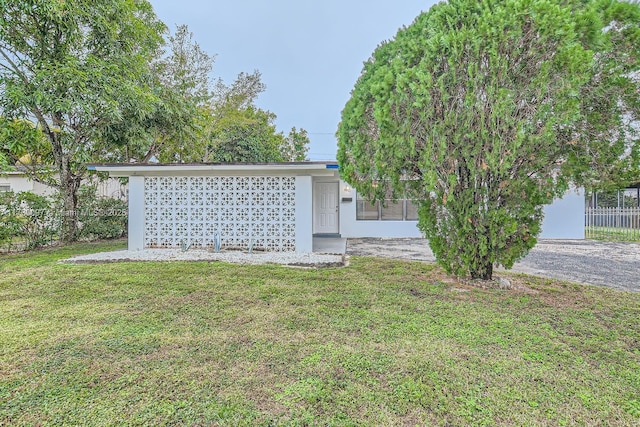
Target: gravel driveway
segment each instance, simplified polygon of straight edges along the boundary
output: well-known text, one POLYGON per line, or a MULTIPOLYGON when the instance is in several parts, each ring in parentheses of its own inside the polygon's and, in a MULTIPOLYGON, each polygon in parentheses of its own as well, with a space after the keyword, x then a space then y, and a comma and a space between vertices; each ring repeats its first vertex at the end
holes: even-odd
MULTIPOLYGON (((586 240, 561 240, 541 239, 525 258, 515 265, 512 271, 588 284, 600 285, 628 291, 640 291, 640 244, 603 242, 586 240)), ((436 261, 425 239, 347 239, 347 254, 385 257, 410 260, 436 261)))

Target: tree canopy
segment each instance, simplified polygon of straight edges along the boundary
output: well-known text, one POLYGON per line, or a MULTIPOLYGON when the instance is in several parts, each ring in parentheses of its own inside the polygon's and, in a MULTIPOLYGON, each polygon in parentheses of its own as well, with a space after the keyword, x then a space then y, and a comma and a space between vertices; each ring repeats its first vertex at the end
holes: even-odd
POLYGON ((133 104, 123 114, 123 120, 112 122, 104 135, 115 148, 109 155, 108 161, 130 161, 145 162, 162 157, 163 161, 176 162, 184 161, 184 157, 201 155, 204 132, 205 112, 211 100, 211 81, 210 76, 213 66, 214 58, 201 49, 186 25, 178 25, 173 34, 166 33, 166 41, 155 50, 143 78, 154 96, 145 115, 140 115, 135 109, 137 105, 133 104))
POLYGON ((451 273, 490 280, 495 264, 509 268, 532 248, 540 231, 543 205, 564 194, 571 183, 585 185, 624 178, 638 163, 637 133, 631 125, 638 120, 638 81, 640 33, 638 4, 615 1, 569 1, 560 3, 541 0, 454 0, 436 5, 416 18, 413 24, 400 30, 394 39, 379 46, 367 62, 344 109, 338 131, 338 157, 343 177, 368 198, 382 199, 390 191, 395 198, 404 195, 420 202, 419 224, 440 263, 451 273))
POLYGON ((299 162, 307 160, 307 155, 309 148, 309 140, 307 131, 304 129, 297 130, 294 126, 289 132, 281 146, 280 150, 284 161, 299 162))
MULTIPOLYGON (((86 162, 105 158, 114 148, 105 142, 110 126, 123 120, 125 111, 140 117, 148 113, 155 97, 143 78, 148 68, 148 63, 161 42, 164 26, 156 17, 149 3, 144 0, 105 0, 97 2, 92 0, 63 1, 35 0, 9 0, 0 2, 0 113, 10 124, 13 119, 26 119, 34 122, 47 140, 47 150, 55 175, 51 177, 50 168, 41 169, 38 164, 40 144, 27 144, 20 148, 32 154, 30 164, 26 165, 36 179, 58 188, 62 194, 66 213, 62 240, 73 240, 76 236, 76 222, 77 192, 86 170, 86 162)), ((13 146, 4 146, 2 154, 12 156, 12 161, 18 161, 22 154, 13 146)))
POLYGON ((221 114, 228 114, 227 116, 223 116, 219 122, 215 123, 207 151, 208 161, 225 163, 242 162, 273 162, 282 161, 280 146, 283 141, 282 134, 277 132, 273 121, 276 115, 253 106, 231 112, 227 111, 221 114))
POLYGON ((147 162, 153 159, 163 162, 270 162, 292 160, 306 154, 308 139, 304 130, 294 131, 287 137, 275 129, 275 113, 256 107, 256 99, 266 88, 259 71, 250 73, 240 72, 232 84, 227 84, 220 79, 213 81, 211 75, 215 58, 202 50, 187 27, 183 25, 177 27, 175 33, 169 36, 166 48, 158 51, 151 67, 150 78, 156 98, 152 111, 140 121, 127 121, 115 124, 113 135, 124 149, 115 153, 125 159, 147 162))

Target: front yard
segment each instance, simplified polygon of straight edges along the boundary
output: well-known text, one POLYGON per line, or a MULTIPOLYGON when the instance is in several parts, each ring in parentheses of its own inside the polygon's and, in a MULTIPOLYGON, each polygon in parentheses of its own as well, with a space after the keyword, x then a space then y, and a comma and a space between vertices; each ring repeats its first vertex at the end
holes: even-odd
POLYGON ((640 294, 524 276, 517 280, 527 288, 509 291, 473 289, 451 281, 433 264, 361 257, 351 259, 351 267, 315 270, 199 262, 62 265, 56 259, 125 245, 104 243, 0 257, 0 425, 554 425, 640 425, 640 294))

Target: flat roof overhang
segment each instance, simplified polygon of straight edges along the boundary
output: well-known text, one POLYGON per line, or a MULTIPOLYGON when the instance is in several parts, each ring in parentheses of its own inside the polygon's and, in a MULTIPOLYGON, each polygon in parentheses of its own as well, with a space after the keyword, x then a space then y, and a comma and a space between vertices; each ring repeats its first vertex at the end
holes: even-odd
POLYGON ((336 175, 338 168, 337 162, 284 162, 280 163, 195 163, 191 164, 129 163, 107 164, 91 164, 87 165, 88 170, 103 172, 108 172, 111 177, 146 176, 173 176, 177 175, 184 176, 212 176, 228 174, 233 175, 247 175, 251 176, 266 175, 298 175, 321 176, 332 176, 336 175))

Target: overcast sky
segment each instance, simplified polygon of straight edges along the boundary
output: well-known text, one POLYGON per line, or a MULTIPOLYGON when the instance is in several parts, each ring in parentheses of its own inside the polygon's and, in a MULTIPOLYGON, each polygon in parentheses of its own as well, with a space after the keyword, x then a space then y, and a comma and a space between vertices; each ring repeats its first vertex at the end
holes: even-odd
POLYGON ((247 0, 224 1, 202 0, 150 0, 157 14, 173 31, 176 24, 187 24, 202 48, 210 54, 217 55, 212 78, 220 77, 227 83, 231 83, 240 72, 260 71, 268 90, 259 97, 258 105, 278 115, 276 123, 278 129, 286 133, 293 126, 306 129, 310 133, 311 144, 309 156, 313 160, 330 160, 335 158, 336 145, 335 134, 342 110, 359 75, 363 64, 381 41, 393 38, 400 27, 411 24, 416 16, 430 7, 436 1, 400 0, 247 0))

